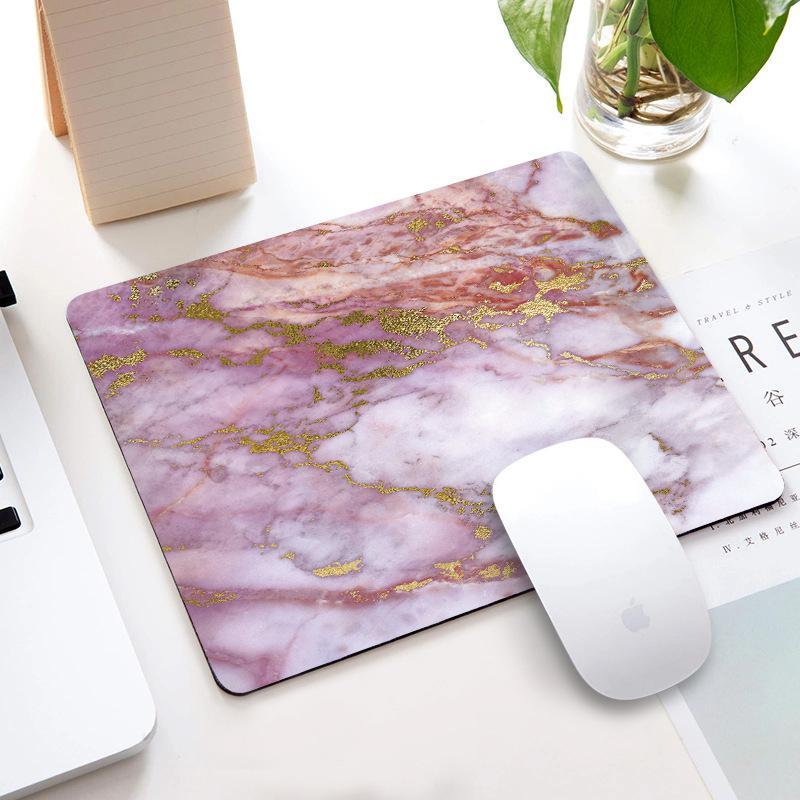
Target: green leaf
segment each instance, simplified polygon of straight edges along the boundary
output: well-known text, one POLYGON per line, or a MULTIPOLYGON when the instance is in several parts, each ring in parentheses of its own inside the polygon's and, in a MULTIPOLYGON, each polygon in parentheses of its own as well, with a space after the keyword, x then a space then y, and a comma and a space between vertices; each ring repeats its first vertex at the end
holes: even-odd
POLYGON ((791 6, 795 4, 798 0, 761 0, 766 16, 766 24, 765 33, 770 30, 778 19, 786 14, 791 6))
POLYGON ((559 90, 563 43, 574 0, 498 0, 499 8, 512 40, 521 54, 541 76, 545 78, 556 94, 558 112, 563 111, 559 90))
POLYGON ((649 16, 653 37, 668 60, 697 86, 731 102, 753 78, 768 59, 785 25, 786 16, 779 17, 768 31, 764 31, 765 19, 764 0, 648 0, 649 16))

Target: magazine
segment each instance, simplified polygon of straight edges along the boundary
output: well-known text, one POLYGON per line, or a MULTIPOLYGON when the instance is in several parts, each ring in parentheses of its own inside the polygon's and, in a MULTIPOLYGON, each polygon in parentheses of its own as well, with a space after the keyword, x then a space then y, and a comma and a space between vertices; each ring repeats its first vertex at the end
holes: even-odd
POLYGON ((796 756, 800 742, 800 635, 797 628, 800 617, 800 281, 798 267, 799 239, 726 261, 670 280, 668 287, 673 299, 757 432, 765 448, 784 476, 785 490, 776 502, 712 525, 681 539, 711 606, 713 645, 708 661, 695 675, 662 695, 662 701, 714 799, 758 800, 800 797, 800 763, 796 756))

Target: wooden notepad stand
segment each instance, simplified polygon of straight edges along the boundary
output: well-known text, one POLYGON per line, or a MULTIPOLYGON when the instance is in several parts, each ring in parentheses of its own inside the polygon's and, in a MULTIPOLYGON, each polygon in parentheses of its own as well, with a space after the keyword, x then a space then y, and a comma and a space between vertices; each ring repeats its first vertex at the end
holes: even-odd
POLYGON ((53 54, 44 20, 44 13, 42 5, 37 2, 37 17, 44 88, 47 115, 49 127, 56 137, 67 135, 68 131, 61 94, 58 84, 55 65, 53 59, 53 54))
POLYGON ((255 180, 255 168, 227 0, 162 0, 36 0, 48 122, 55 136, 70 135, 86 211, 93 224, 122 219, 244 188, 255 180))

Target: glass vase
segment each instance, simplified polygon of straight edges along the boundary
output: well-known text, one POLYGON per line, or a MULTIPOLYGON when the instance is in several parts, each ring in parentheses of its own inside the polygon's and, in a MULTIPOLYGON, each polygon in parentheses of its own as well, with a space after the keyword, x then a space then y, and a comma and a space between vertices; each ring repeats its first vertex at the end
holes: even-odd
POLYGON ((644 0, 590 0, 592 8, 586 53, 575 106, 578 120, 592 140, 608 151, 627 158, 650 160, 670 157, 685 151, 697 143, 707 131, 711 109, 710 96, 692 83, 669 63, 652 39, 644 0))

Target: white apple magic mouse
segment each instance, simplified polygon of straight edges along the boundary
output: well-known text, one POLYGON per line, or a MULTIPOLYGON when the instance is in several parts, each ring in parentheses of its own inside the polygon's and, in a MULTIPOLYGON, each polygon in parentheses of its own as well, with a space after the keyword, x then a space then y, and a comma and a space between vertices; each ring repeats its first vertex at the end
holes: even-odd
POLYGON ((580 675, 595 691, 614 699, 635 699, 657 693, 684 680, 701 666, 708 654, 711 640, 710 619, 702 589, 675 533, 647 485, 632 463, 616 446, 602 439, 584 438, 553 445, 518 460, 502 470, 493 483, 494 502, 508 534, 566 650, 580 675))

